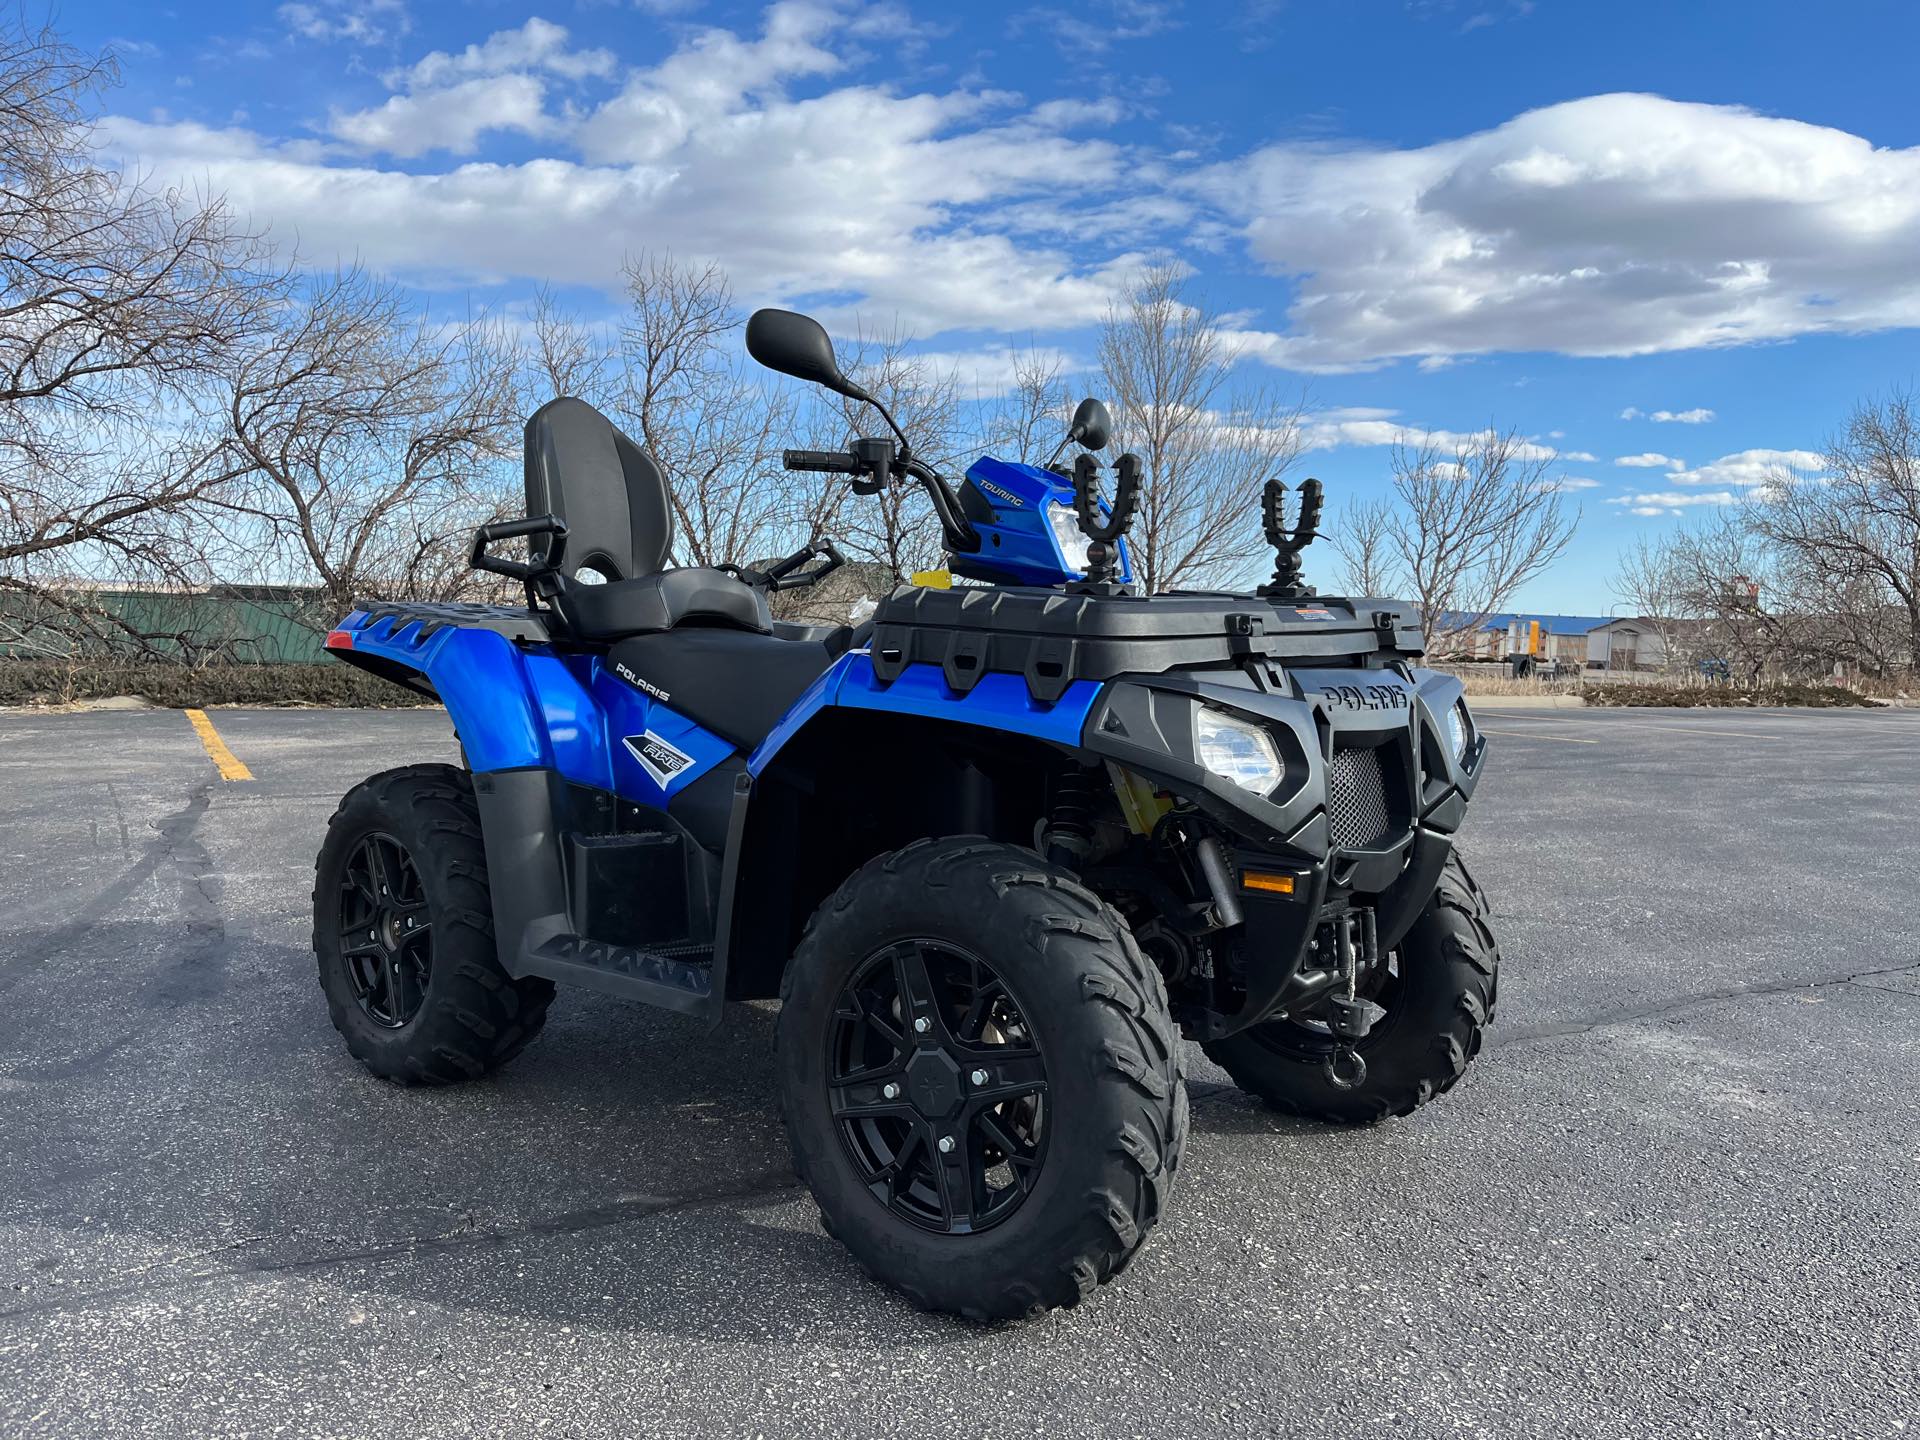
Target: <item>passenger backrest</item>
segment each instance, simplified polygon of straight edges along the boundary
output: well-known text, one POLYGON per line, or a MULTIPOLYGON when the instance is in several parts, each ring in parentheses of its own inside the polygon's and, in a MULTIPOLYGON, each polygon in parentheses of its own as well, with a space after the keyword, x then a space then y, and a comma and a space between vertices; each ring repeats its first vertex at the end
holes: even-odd
MULTIPOLYGON (((666 565, 674 532, 667 483, 654 458, 617 429, 606 417, 579 398, 563 397, 548 402, 532 415, 525 426, 525 485, 529 517, 553 513, 568 524, 563 567, 569 575, 585 567, 612 580, 636 579, 661 571, 666 565)), ((533 538, 534 557, 544 554, 545 537, 533 538)))

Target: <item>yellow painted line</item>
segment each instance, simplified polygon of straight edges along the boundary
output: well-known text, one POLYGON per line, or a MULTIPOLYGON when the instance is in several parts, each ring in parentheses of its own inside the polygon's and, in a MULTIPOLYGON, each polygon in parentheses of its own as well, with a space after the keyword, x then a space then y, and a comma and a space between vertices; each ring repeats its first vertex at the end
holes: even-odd
POLYGON ((188 709, 184 712, 198 735, 204 748, 217 767, 222 778, 228 781, 246 781, 254 778, 247 766, 234 755, 203 710, 188 709))
POLYGON ((1590 744, 1599 744, 1599 740, 1568 736, 1546 734, 1540 733, 1545 727, 1538 727, 1521 730, 1502 730, 1478 725, 1478 733, 1509 736, 1532 739, 1543 739, 1559 743, 1590 744))

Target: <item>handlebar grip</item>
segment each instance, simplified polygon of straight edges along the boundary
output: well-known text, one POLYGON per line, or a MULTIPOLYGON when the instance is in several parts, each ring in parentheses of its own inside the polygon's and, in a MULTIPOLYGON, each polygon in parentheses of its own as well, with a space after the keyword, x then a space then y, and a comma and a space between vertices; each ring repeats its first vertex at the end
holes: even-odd
POLYGON ((822 473, 857 474, 863 469, 851 454, 839 451, 827 451, 788 449, 783 452, 783 467, 790 471, 802 471, 822 473))

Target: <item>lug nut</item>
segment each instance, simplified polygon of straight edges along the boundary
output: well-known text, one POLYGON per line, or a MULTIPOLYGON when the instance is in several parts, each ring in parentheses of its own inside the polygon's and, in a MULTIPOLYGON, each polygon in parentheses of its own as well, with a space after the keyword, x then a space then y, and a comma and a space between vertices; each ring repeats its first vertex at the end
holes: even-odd
POLYGON ((950 1136, 942 1136, 938 1142, 938 1148, 941 1153, 949 1153, 954 1149, 955 1143, 954 1137, 950 1136))
POLYGON ((885 1099, 890 1100, 896 1099, 900 1093, 898 1084, 893 1083, 888 1083, 883 1088, 882 1094, 885 1099))
POLYGON ((914 1024, 914 1029, 916 1033, 924 1034, 930 1029, 930 1023, 929 1019, 923 1016, 915 1019, 914 1024))
POLYGON ((975 1069, 970 1075, 971 1083, 976 1087, 985 1085, 989 1079, 988 1072, 983 1069, 975 1069))

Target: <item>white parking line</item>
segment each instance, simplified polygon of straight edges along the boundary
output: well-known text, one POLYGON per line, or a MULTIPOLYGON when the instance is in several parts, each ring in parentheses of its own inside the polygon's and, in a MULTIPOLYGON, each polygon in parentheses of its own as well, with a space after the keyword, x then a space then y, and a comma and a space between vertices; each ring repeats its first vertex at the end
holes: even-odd
POLYGON ((1478 727, 1479 733, 1531 739, 1542 739, 1559 743, 1569 743, 1594 745, 1600 743, 1597 739, 1545 734, 1539 733, 1539 727, 1529 730, 1520 730, 1514 731, 1490 728, 1483 725, 1478 727))

